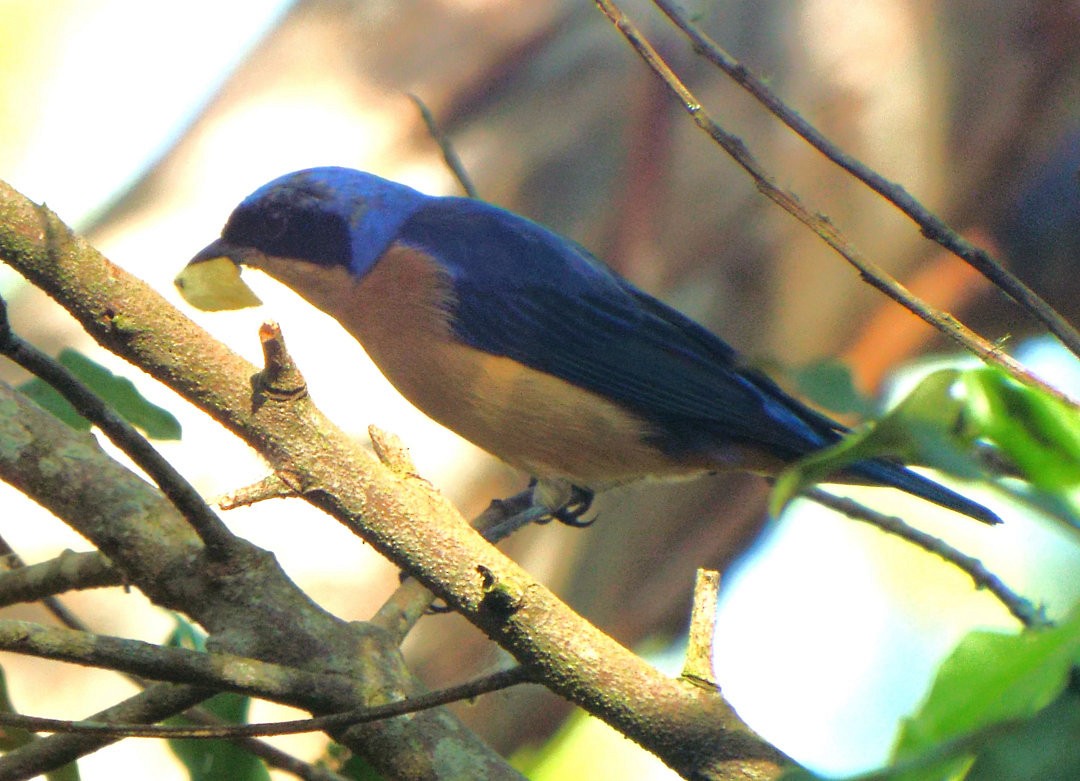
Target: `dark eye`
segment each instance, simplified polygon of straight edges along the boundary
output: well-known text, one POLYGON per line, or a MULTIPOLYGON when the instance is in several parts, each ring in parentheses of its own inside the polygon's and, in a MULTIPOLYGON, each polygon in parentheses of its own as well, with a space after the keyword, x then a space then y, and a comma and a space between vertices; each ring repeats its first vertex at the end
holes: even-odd
POLYGON ((283 212, 277 209, 271 209, 258 216, 261 218, 261 224, 258 229, 258 234, 262 240, 269 242, 273 242, 287 233, 289 229, 289 216, 283 212))
POLYGON ((240 245, 253 246, 264 249, 267 244, 274 243, 287 233, 289 226, 289 216, 278 208, 242 207, 232 213, 222 233, 223 238, 240 245))

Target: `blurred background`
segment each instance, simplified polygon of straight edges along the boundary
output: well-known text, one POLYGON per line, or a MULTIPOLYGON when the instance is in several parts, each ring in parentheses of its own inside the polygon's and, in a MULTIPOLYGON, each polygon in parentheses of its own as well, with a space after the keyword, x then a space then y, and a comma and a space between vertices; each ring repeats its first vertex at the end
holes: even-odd
MULTIPOLYGON (((84 232, 111 260, 151 282, 210 331, 256 361, 259 322, 277 319, 320 407, 360 439, 371 422, 402 435, 422 472, 471 516, 526 480, 440 428, 401 401, 337 325, 267 279, 245 274, 266 306, 233 314, 192 312, 174 292, 171 280, 193 253, 215 238, 233 206, 257 186, 289 170, 327 164, 359 167, 432 193, 461 194, 408 95, 421 97, 450 138, 483 198, 531 217, 577 240, 643 288, 706 324, 781 380, 813 361, 845 359, 861 392, 878 395, 897 366, 954 349, 920 322, 877 295, 813 235, 758 194, 747 177, 693 124, 590 2, 510 0, 255 0, 158 5, 126 0, 0 0, 0 176, 84 232)), ((634 486, 599 498, 597 524, 585 531, 552 526, 525 530, 507 550, 581 613, 622 642, 670 661, 686 622, 695 567, 726 570, 716 666, 724 690, 749 722, 791 755, 825 771, 851 771, 883 759, 898 718, 918 704, 938 658, 971 626, 1012 626, 1003 610, 965 577, 906 545, 811 507, 764 526, 765 485, 754 477, 724 476, 671 486, 634 486)), ((1005 259, 1016 273, 1075 321, 1080 300, 1080 45, 1080 3, 905 0, 689 1, 699 24, 829 137, 1005 259)), ((1019 345, 1039 332, 1034 323, 955 258, 943 257, 904 217, 823 159, 699 57, 654 8, 637 0, 623 5, 724 127, 744 138, 777 180, 834 221, 869 257, 988 337, 1019 345)), ((367 619, 397 585, 397 572, 364 544, 298 500, 278 500, 225 515, 232 530, 273 551, 302 588, 343 619, 367 619)), ((254 481, 267 471, 259 458, 174 395, 98 349, 59 308, 0 265, 0 285, 17 331, 50 353, 72 345, 136 381, 145 394, 183 419, 184 440, 160 447, 209 498, 254 481)), ((915 503, 908 517, 956 542, 1031 599, 1061 610, 1077 596, 1075 540, 1030 518, 988 531, 915 503)), ((78 719, 129 691, 116 675, 5 657, 14 703, 28 713, 78 719)), ((408 661, 433 688, 500 663, 502 653, 456 615, 425 618, 406 645, 408 661)), ((494 695, 458 712, 505 752, 533 750, 554 735, 571 710, 550 694, 530 691, 494 695)), ((0 533, 31 562, 88 545, 10 489, 0 485, 0 533)), ((99 631, 160 642, 173 623, 134 594, 86 592, 66 600, 99 631)), ((164 762, 158 778, 185 777, 163 746, 132 739, 82 761, 84 779, 124 777, 164 762)), ((558 768, 534 771, 534 777, 614 777, 621 742, 558 768)), ((321 755, 323 739, 309 735, 279 742, 307 759, 321 755)), ((252 718, 281 718, 283 709, 258 706, 252 718)), ((0 364, 0 379, 20 383, 26 377, 0 364)), ((32 606, 4 614, 49 620, 32 606)))

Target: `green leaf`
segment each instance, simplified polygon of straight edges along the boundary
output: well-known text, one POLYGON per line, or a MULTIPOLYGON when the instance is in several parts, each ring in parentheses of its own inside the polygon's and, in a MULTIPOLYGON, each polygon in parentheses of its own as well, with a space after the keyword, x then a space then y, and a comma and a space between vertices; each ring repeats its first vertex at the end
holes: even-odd
POLYGON ((964 781, 1004 781, 1008 779, 1037 779, 1041 781, 1076 781, 1080 776, 1080 693, 1070 689, 1034 717, 982 751, 966 776, 964 781))
POLYGON ((317 765, 334 770, 337 774, 355 781, 384 781, 382 776, 367 762, 361 757, 352 753, 348 748, 335 742, 331 742, 327 745, 325 756, 318 761, 317 765))
POLYGON ((1053 492, 1080 487, 1080 412, 1044 391, 1022 385, 998 369, 989 367, 964 375, 968 394, 971 398, 971 424, 981 437, 993 442, 1020 470, 1025 478, 1035 486, 1053 492))
POLYGON ((770 499, 770 512, 776 515, 804 488, 827 479, 859 461, 888 456, 903 462, 935 467, 969 478, 981 475, 979 465, 965 453, 970 450, 973 437, 965 422, 963 401, 951 393, 962 373, 956 370, 943 370, 929 375, 900 404, 879 420, 856 429, 836 444, 811 454, 792 465, 778 477, 770 499))
POLYGON ((1080 657, 1080 608, 1074 608, 1067 620, 1057 627, 1023 631, 1020 635, 983 631, 973 632, 966 636, 940 668, 934 683, 919 712, 904 723, 893 753, 901 768, 909 764, 921 765, 923 759, 934 759, 930 765, 937 772, 900 772, 882 777, 901 779, 945 778, 971 761, 974 746, 979 746, 980 753, 988 747, 1000 746, 1012 735, 1027 728, 1023 723, 1056 699, 1067 685, 1071 668, 1080 657), (941 756, 941 746, 962 736, 976 734, 986 729, 985 740, 958 745, 955 751, 941 756), (1012 721, 1020 722, 1015 729, 995 731, 991 728, 1012 721))
POLYGON ((50 385, 39 378, 35 377, 30 380, 18 386, 18 390, 41 407, 75 430, 82 431, 90 431, 91 423, 76 412, 73 406, 50 385))
MULTIPOLYGON (((191 781, 269 781, 270 775, 260 758, 225 740, 169 739, 168 744, 170 749, 186 767, 191 781)), ((200 707, 214 714, 225 723, 236 724, 246 723, 250 702, 249 698, 233 693, 221 693, 201 703, 200 707)), ((175 716, 164 723, 171 724, 192 724, 190 720, 175 716)))
POLYGON ((342 775, 354 781, 383 781, 383 776, 376 771, 368 762, 358 755, 353 754, 347 759, 338 772, 342 775))
POLYGON ((206 652, 206 635, 193 624, 174 612, 173 616, 175 627, 166 640, 166 646, 174 648, 183 648, 206 652))
POLYGON ((1073 522, 1077 513, 1072 495, 1080 486, 1080 412, 1042 390, 1021 385, 995 366, 963 371, 948 368, 929 375, 891 411, 876 422, 858 428, 834 446, 816 452, 792 465, 778 478, 770 502, 770 511, 776 515, 805 487, 829 478, 859 460, 882 457, 937 469, 965 479, 983 478, 985 472, 975 456, 977 442, 987 443, 1033 487, 1047 493, 1052 501, 1040 504, 1073 522))
MULTIPOLYGON (((1031 779, 1042 781, 1070 781, 1080 777, 1080 694, 1069 684, 1072 668, 1080 659, 1080 605, 1059 626, 1011 634, 983 631, 969 633, 943 664, 919 712, 902 725, 889 767, 851 777, 849 781, 942 781, 953 779, 969 781, 1011 781, 1031 779)), ((781 781, 815 781, 821 777, 802 768, 787 770, 781 781)))
MULTIPOLYGON (((170 749, 186 767, 191 781, 269 781, 270 776, 262 760, 226 740, 176 739, 167 741, 170 749)), ((202 703, 200 707, 216 715, 224 724, 246 724, 251 698, 227 692, 218 694, 202 703)), ((176 615, 176 627, 165 643, 170 647, 185 647, 205 652, 205 636, 190 623, 176 615)), ((167 724, 192 724, 193 722, 182 717, 175 717, 166 721, 167 724)))
MULTIPOLYGON (((36 736, 28 730, 18 727, 4 727, 0 732, 0 752, 7 752, 25 745, 34 740, 36 736)), ((0 667, 0 712, 9 713, 17 713, 9 694, 6 682, 6 675, 0 667)))
MULTIPOLYGON (((58 361, 112 407, 123 418, 146 433, 151 438, 162 440, 178 440, 181 435, 181 428, 177 419, 168 411, 149 402, 128 379, 115 375, 107 369, 73 349, 66 348, 58 355, 58 361)), ((39 378, 34 378, 17 388, 45 409, 76 430, 89 430, 91 424, 78 414, 72 406, 52 387, 39 378)))

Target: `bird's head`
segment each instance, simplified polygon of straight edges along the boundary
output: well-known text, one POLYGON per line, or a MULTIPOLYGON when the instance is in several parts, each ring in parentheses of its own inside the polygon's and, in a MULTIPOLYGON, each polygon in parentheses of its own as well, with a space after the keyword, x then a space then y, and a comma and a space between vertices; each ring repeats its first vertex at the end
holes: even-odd
POLYGON ((268 257, 327 268, 343 267, 358 278, 365 274, 387 247, 404 222, 429 198, 410 188, 361 171, 335 167, 319 167, 287 174, 266 184, 244 199, 232 212, 220 237, 195 255, 175 281, 188 303, 203 309, 237 309, 261 303, 239 277, 240 265, 258 267, 268 257))

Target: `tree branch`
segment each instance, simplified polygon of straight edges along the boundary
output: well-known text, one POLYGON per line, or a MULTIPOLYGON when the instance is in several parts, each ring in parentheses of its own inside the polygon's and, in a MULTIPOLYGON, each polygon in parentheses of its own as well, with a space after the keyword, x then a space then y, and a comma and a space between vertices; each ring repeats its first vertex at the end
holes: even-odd
POLYGON ((1045 615, 1028 600, 1011 590, 999 577, 989 570, 977 559, 961 552, 941 539, 913 527, 897 517, 879 513, 851 499, 834 495, 818 488, 812 488, 803 492, 804 496, 822 505, 856 520, 863 521, 914 544, 950 563, 971 577, 976 587, 987 589, 1023 626, 1030 628, 1048 625, 1045 615))
MULTIPOLYGON (((6 541, 0 538, 0 549, 7 564, 12 570, 0 576, 0 606, 20 602, 40 601, 67 628, 90 633, 89 627, 52 595, 62 591, 114 585, 125 585, 125 578, 101 552, 75 553, 67 550, 52 560, 28 566, 6 541)), ((231 740, 235 745, 260 758, 271 767, 282 769, 308 781, 344 781, 342 777, 326 769, 303 761, 269 744, 254 738, 237 737, 231 740)), ((197 723, 217 726, 223 723, 212 713, 197 706, 184 711, 185 717, 197 723)), ((147 688, 147 682, 138 675, 127 674, 128 679, 141 688, 147 688)), ((41 752, 47 756, 50 751, 47 747, 41 752)))
MULTIPOLYGON (((472 530, 454 509, 423 480, 394 474, 325 419, 306 397, 282 402, 258 394, 252 404, 251 383, 255 369, 212 339, 147 286, 118 269, 73 234, 47 209, 34 205, 6 186, 0 186, 0 256, 66 307, 101 344, 144 369, 192 401, 263 454, 275 468, 296 476, 305 499, 331 514, 428 587, 504 647, 551 689, 585 708, 653 752, 691 779, 775 775, 784 758, 745 727, 719 694, 663 675, 568 609, 556 597, 472 530)), ((282 638, 256 623, 280 624, 280 612, 271 621, 260 599, 244 605, 254 610, 245 630, 273 644, 244 650, 250 655, 281 654, 282 638)), ((214 627, 218 617, 211 612, 199 618, 214 627)), ((245 562, 242 580, 250 588, 250 567, 245 562)), ((310 640, 318 647, 328 642, 313 634, 310 640)), ((311 654, 300 652, 311 665, 311 654)))
POLYGON ((434 692, 420 694, 380 705, 368 706, 318 717, 284 721, 242 724, 168 725, 153 725, 84 719, 75 721, 0 712, 0 725, 42 732, 107 736, 118 739, 128 737, 171 739, 236 739, 260 736, 277 736, 319 731, 330 731, 353 725, 392 718, 478 697, 485 694, 530 682, 530 673, 524 668, 517 666, 434 692))
POLYGON ((124 672, 158 681, 193 685, 208 690, 224 690, 296 706, 339 711, 364 698, 363 682, 349 676, 330 672, 315 672, 220 652, 206 653, 185 648, 162 646, 142 641, 43 625, 21 620, 3 619, 0 623, 0 649, 45 658, 124 672))
POLYGON ((192 525, 211 553, 228 546, 234 538, 227 528, 208 506, 187 480, 129 423, 119 415, 63 365, 24 341, 10 330, 5 301, 0 297, 0 352, 50 385, 72 405, 77 412, 96 426, 119 448, 149 475, 192 525))
POLYGON ((19 567, 0 574, 0 607, 5 607, 13 604, 35 602, 67 591, 123 585, 125 576, 102 554, 95 551, 78 553, 71 551, 64 551, 56 558, 37 564, 19 567))
MULTIPOLYGON (((210 646, 315 672, 334 671, 354 678, 355 699, 320 704, 319 711, 341 710, 424 689, 407 671, 392 637, 372 626, 340 621, 316 606, 287 579, 271 556, 240 539, 225 559, 211 559, 181 514, 147 483, 108 457, 89 434, 75 431, 6 386, 0 388, 0 477, 34 498, 101 548, 131 584, 138 587, 158 604, 187 613, 211 632, 210 646)), ((335 735, 337 740, 366 758, 385 774, 407 779, 451 778, 465 766, 481 777, 508 779, 521 777, 448 714, 434 711, 399 720, 356 727, 335 735)), ((16 759, 0 758, 0 779, 4 778, 9 762, 29 762, 37 750, 48 754, 57 739, 67 748, 59 755, 70 761, 70 751, 92 752, 109 740, 101 738, 70 742, 58 735, 27 746, 16 759)), ((155 711, 154 721, 194 705, 186 699, 176 712, 155 711)), ((139 718, 126 712, 117 718, 128 723, 139 718)))
POLYGON ((720 572, 699 568, 696 572, 686 654, 682 673, 683 677, 710 686, 718 686, 714 672, 714 652, 715 632, 717 620, 716 615, 720 584, 720 572))
POLYGON ((1041 322, 1076 356, 1080 358, 1080 333, 1047 303, 985 251, 969 242, 907 192, 900 184, 890 181, 859 160, 846 153, 826 138, 811 124, 787 105, 745 66, 728 53, 691 21, 684 11, 671 0, 654 0, 655 5, 692 41, 695 50, 733 79, 786 125, 829 159, 893 204, 918 225, 925 236, 959 257, 976 269, 1041 322))
POLYGON ((439 147, 445 163, 468 197, 477 199, 478 193, 470 177, 452 144, 439 127, 433 115, 421 98, 415 94, 407 93, 409 98, 417 108, 429 134, 439 147))
MULTIPOLYGON (((0 781, 20 781, 38 776, 115 742, 114 737, 82 734, 62 734, 39 739, 4 754, 0 759, 0 781)), ((155 722, 184 711, 213 695, 213 691, 180 684, 159 684, 136 695, 123 702, 99 712, 90 717, 93 721, 138 722, 155 722)))
POLYGON ((723 129, 709 114, 636 27, 611 0, 594 0, 601 10, 623 35, 642 59, 667 86, 699 126, 750 175, 759 191, 809 228, 858 271, 863 280, 900 304, 983 361, 997 365, 1020 382, 1037 387, 1071 405, 1077 406, 1077 402, 1032 373, 993 344, 959 322, 953 315, 932 306, 915 296, 890 275, 863 255, 826 216, 811 212, 794 193, 777 185, 741 139, 723 129))

